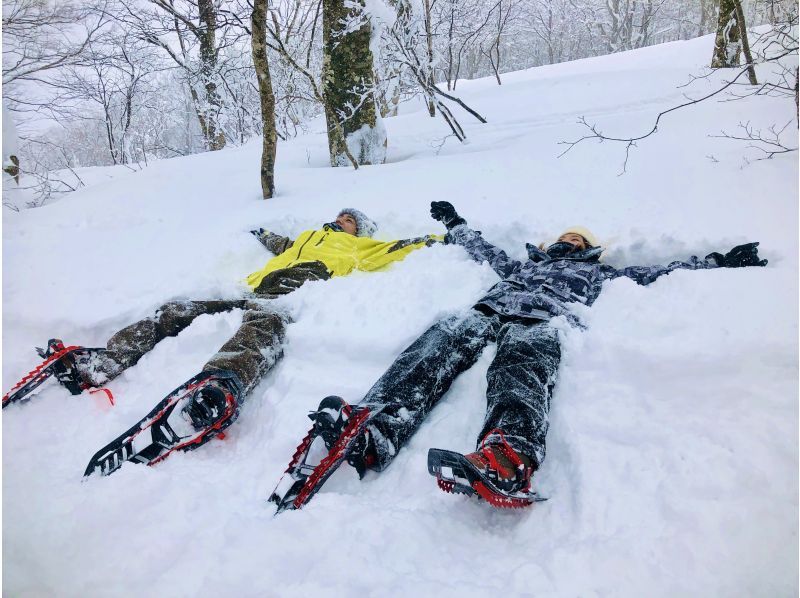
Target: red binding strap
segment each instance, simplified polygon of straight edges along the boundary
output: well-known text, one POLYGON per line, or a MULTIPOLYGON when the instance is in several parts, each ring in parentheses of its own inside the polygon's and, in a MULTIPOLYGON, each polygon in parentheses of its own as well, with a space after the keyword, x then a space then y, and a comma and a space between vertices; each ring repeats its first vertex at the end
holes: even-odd
POLYGON ((524 468, 524 464, 519 456, 506 440, 502 430, 497 427, 488 433, 481 442, 481 452, 488 461, 491 468, 498 472, 503 478, 512 478, 516 476, 513 470, 509 471, 506 467, 502 466, 497 460, 492 449, 495 446, 514 464, 515 468, 520 469, 524 468), (503 444, 486 445, 486 440, 491 434, 496 434, 500 436, 503 444))
POLYGON ((114 407, 115 403, 113 395, 110 390, 109 390, 105 388, 96 388, 98 389, 91 390, 90 389, 89 394, 94 394, 100 392, 104 392, 106 395, 111 405, 114 407))

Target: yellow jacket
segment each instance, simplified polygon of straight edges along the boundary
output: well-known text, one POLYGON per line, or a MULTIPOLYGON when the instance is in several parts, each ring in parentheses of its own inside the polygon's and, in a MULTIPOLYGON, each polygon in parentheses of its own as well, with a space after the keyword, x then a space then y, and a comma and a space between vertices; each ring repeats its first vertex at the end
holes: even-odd
POLYGON ((300 234, 286 251, 270 260, 262 269, 247 276, 247 284, 253 289, 257 288, 265 276, 279 269, 288 268, 304 263, 319 261, 325 264, 332 276, 344 276, 356 269, 364 271, 374 271, 382 269, 394 262, 402 260, 412 251, 442 239, 442 237, 430 235, 414 239, 384 242, 323 228, 319 230, 308 230, 300 234))

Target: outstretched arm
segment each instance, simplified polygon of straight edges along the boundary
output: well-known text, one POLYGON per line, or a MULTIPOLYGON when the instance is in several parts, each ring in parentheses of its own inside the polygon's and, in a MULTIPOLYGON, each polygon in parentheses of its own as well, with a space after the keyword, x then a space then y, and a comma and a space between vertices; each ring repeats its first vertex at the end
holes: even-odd
POLYGON ((416 245, 418 249, 423 246, 429 247, 437 243, 444 243, 444 235, 436 235, 430 234, 422 237, 418 237, 409 239, 404 239, 394 242, 388 250, 387 253, 392 253, 413 245, 416 245))
POLYGON ((356 268, 363 271, 375 271, 380 270, 397 261, 401 261, 411 252, 424 247, 428 247, 443 240, 442 235, 427 235, 422 237, 386 242, 381 242, 369 240, 369 244, 360 248, 357 252, 356 259, 356 268))
POLYGON ((758 242, 736 246, 726 254, 715 252, 708 255, 702 260, 693 255, 685 262, 675 261, 666 266, 633 266, 619 270, 609 269, 609 279, 624 276, 632 279, 641 285, 647 285, 653 282, 659 277, 678 269, 696 270, 701 269, 711 269, 721 267, 738 267, 757 266, 762 267, 767 265, 768 260, 759 258, 757 251, 758 242))
POLYGON ((266 249, 278 256, 287 250, 293 245, 293 241, 289 238, 270 232, 262 228, 258 228, 250 231, 266 249))
POLYGON ((431 216, 435 219, 441 221, 449 230, 445 238, 445 244, 460 244, 474 260, 480 263, 486 261, 501 278, 506 278, 521 268, 521 262, 512 259, 502 250, 483 239, 480 233, 468 227, 465 220, 457 214, 454 207, 448 202, 431 202, 431 216))

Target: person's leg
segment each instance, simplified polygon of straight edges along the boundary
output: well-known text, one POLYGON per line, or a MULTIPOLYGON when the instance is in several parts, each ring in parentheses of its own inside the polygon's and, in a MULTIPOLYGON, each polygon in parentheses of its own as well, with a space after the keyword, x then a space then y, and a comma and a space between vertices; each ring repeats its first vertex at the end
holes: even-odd
POLYGON ((329 279, 331 275, 324 263, 316 261, 299 264, 288 268, 276 270, 265 276, 253 292, 260 297, 273 298, 290 293, 299 288, 306 282, 329 279))
POLYGON ((514 322, 503 325, 497 336, 497 353, 487 373, 487 412, 484 425, 478 438, 478 448, 485 441, 487 445, 504 443, 502 437, 494 430, 501 430, 505 439, 514 450, 530 459, 534 471, 543 462, 545 455, 545 438, 549 423, 548 419, 551 393, 555 383, 560 360, 560 347, 557 330, 544 323, 531 325, 514 322))
POLYGON ((368 406, 373 411, 381 410, 370 422, 368 428, 377 459, 368 466, 379 471, 386 468, 398 451, 416 431, 427 414, 447 391, 456 377, 474 364, 483 349, 496 333, 498 322, 497 318, 486 316, 473 310, 466 313, 440 320, 425 332, 401 354, 370 390, 358 406, 368 406))
POLYGON ((279 360, 283 352, 282 345, 289 316, 272 310, 267 301, 248 301, 242 323, 237 331, 204 366, 203 371, 224 370, 236 373, 242 387, 242 397, 246 396, 249 392, 274 365, 279 360))
POLYGON ((134 365, 159 342, 167 337, 176 336, 191 324, 196 317, 205 314, 215 314, 246 306, 244 300, 218 300, 214 301, 176 301, 167 303, 161 306, 152 317, 146 318, 124 328, 112 336, 107 343, 107 351, 97 355, 79 366, 81 374, 90 385, 97 386, 109 381, 117 376, 124 370, 134 365))

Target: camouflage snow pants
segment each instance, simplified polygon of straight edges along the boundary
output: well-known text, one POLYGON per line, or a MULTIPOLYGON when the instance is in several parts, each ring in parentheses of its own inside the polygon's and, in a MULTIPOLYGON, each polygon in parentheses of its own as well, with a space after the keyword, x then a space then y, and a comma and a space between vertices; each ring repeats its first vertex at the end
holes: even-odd
POLYGON ((177 301, 167 303, 159 308, 153 317, 141 320, 119 331, 110 338, 107 344, 108 351, 93 373, 97 382, 114 378, 125 369, 134 365, 162 339, 176 336, 193 322, 199 315, 220 313, 239 308, 245 310, 241 326, 237 331, 204 366, 203 370, 229 370, 238 375, 245 395, 277 361, 282 356, 282 343, 288 318, 269 309, 269 300, 249 300, 177 301))
POLYGON ((407 348, 372 387, 359 405, 383 409, 371 422, 369 427, 379 457, 374 469, 383 470, 417 430, 428 413, 448 390, 457 376, 471 367, 489 342, 497 341, 497 352, 487 372, 487 411, 477 444, 486 439, 487 444, 499 443, 501 439, 493 430, 501 430, 509 444, 517 451, 527 456, 538 466, 544 459, 550 400, 560 361, 560 346, 557 331, 542 321, 527 322, 519 320, 503 321, 496 315, 488 315, 472 310, 464 314, 448 317, 437 322, 407 348))
POLYGON ((227 341, 203 368, 203 370, 230 370, 240 378, 244 396, 282 356, 282 343, 289 317, 272 310, 269 301, 292 292, 307 282, 329 279, 330 275, 324 263, 317 261, 304 263, 274 271, 265 277, 256 290, 254 299, 194 301, 174 301, 162 305, 154 316, 135 323, 114 334, 107 343, 108 351, 90 362, 82 373, 85 380, 94 386, 98 386, 117 376, 125 369, 134 365, 161 340, 178 335, 200 315, 221 313, 239 308, 245 310, 242 325, 231 339, 227 341))

